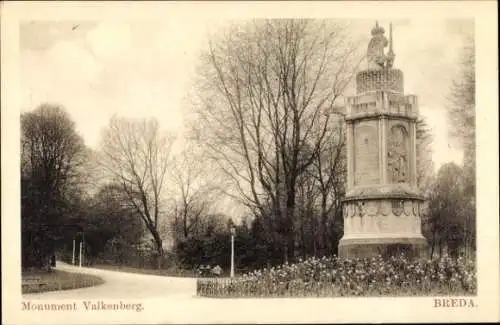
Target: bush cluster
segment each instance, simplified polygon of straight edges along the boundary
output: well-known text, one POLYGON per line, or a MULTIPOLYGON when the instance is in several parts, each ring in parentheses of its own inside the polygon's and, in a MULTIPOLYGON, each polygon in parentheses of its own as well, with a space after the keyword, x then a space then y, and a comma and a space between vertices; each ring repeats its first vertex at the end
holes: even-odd
POLYGON ((285 264, 280 266, 253 271, 233 279, 198 279, 197 293, 201 296, 224 297, 273 297, 318 296, 328 297, 341 296, 407 296, 430 295, 476 295, 476 272, 475 261, 458 258, 445 257, 433 259, 408 260, 404 255, 384 260, 381 256, 372 258, 358 259, 345 259, 334 257, 312 258, 293 264, 285 264))

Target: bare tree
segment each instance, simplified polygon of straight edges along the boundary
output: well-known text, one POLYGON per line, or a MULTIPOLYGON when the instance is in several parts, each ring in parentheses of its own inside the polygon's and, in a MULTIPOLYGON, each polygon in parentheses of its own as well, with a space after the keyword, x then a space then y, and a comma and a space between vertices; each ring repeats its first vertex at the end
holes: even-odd
MULTIPOLYGON (((104 254, 105 258, 112 257, 108 255, 106 249, 107 245, 113 246, 113 243, 118 242, 125 246, 132 247, 138 244, 143 237, 145 232, 145 228, 141 218, 137 217, 137 213, 136 209, 131 208, 124 199, 123 191, 120 184, 109 183, 97 189, 99 190, 88 201, 88 209, 85 219, 86 232, 85 236, 87 257, 88 259, 97 258, 100 254, 104 254)), ((128 250, 121 250, 120 255, 125 256, 130 255, 128 250)))
POLYGON ((422 191, 425 196, 428 196, 432 190, 432 187, 435 180, 434 164, 432 158, 433 151, 431 146, 433 141, 432 133, 425 119, 421 117, 417 120, 416 127, 416 136, 417 144, 416 142, 417 165, 417 182, 421 191, 422 191))
POLYGON ((143 221, 155 243, 158 256, 158 265, 160 269, 163 256, 163 242, 159 231, 161 223, 160 217, 162 213, 162 198, 165 177, 169 166, 171 148, 175 138, 167 133, 162 133, 156 119, 147 120, 137 120, 114 117, 111 119, 107 128, 103 133, 99 163, 120 186, 129 204, 137 213, 143 221))
POLYGON ((194 130, 207 150, 207 157, 216 162, 233 184, 238 198, 247 206, 261 215, 267 215, 266 207, 271 206, 276 221, 276 230, 284 240, 284 261, 293 258, 295 242, 293 219, 295 214, 297 183, 300 177, 314 161, 330 138, 330 114, 324 114, 332 110, 336 101, 349 83, 358 64, 355 48, 351 43, 343 25, 330 21, 294 20, 256 20, 231 26, 220 38, 210 40, 208 52, 203 56, 204 61, 200 71, 199 94, 194 130))
POLYGON ((475 247, 476 194, 476 159, 475 113, 476 109, 475 96, 476 85, 475 78, 475 41, 473 36, 465 37, 465 43, 457 69, 458 73, 452 84, 449 99, 448 112, 448 116, 451 123, 450 134, 454 139, 458 140, 464 151, 464 161, 463 178, 465 195, 464 200, 466 204, 465 208, 464 232, 463 236, 466 256, 468 247, 475 247))
POLYGON ((172 165, 171 174, 172 182, 175 188, 171 189, 173 196, 176 198, 172 210, 173 216, 172 223, 175 239, 185 239, 199 234, 200 228, 204 218, 209 214, 220 193, 220 189, 201 158, 193 151, 193 147, 187 145, 172 165))
POLYGON ((335 242, 339 240, 343 230, 342 207, 342 200, 345 194, 345 185, 347 172, 346 155, 346 140, 344 124, 343 120, 339 119, 337 123, 332 123, 332 127, 330 141, 324 146, 322 151, 316 158, 313 164, 312 172, 319 191, 319 195, 320 227, 323 230, 319 237, 323 240, 322 245, 332 250, 336 250, 338 245, 335 242))
POLYGON ((448 116, 452 126, 449 130, 452 137, 458 140, 464 149, 464 161, 466 165, 475 165, 475 69, 475 43, 473 37, 465 39, 465 43, 458 68, 458 75, 453 81, 450 91, 448 110, 448 116))
POLYGON ((343 119, 338 119, 336 123, 332 121, 330 130, 331 138, 323 147, 320 154, 316 156, 313 163, 300 178, 298 185, 298 200, 300 200, 297 213, 297 223, 302 242, 303 256, 323 256, 335 252, 338 241, 342 235, 343 226, 342 211, 342 200, 345 194, 346 162, 346 140, 343 119))
POLYGON ((459 166, 453 163, 447 163, 440 168, 438 172, 437 179, 430 197, 429 206, 428 231, 430 232, 431 258, 435 251, 435 247, 439 249, 439 256, 443 255, 443 248, 446 247, 451 254, 456 254, 460 245, 464 243, 464 236, 468 236, 468 233, 464 233, 464 221, 466 218, 464 207, 467 203, 464 196, 463 169, 459 166))

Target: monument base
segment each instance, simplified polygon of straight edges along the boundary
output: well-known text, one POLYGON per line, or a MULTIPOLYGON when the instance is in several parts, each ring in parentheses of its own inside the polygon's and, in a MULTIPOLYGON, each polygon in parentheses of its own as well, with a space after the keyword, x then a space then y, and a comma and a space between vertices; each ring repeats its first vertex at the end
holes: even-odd
POLYGON ((368 237, 364 238, 359 237, 355 238, 341 238, 339 245, 339 257, 346 258, 359 258, 376 257, 380 255, 384 258, 388 258, 392 256, 396 256, 403 254, 411 259, 424 257, 426 256, 427 242, 424 237, 385 237, 372 238, 368 237))

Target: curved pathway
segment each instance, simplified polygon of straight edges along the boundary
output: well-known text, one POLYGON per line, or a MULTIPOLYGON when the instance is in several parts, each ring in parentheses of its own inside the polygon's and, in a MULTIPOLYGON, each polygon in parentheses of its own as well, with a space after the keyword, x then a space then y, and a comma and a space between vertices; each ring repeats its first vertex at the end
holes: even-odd
POLYGON ((91 268, 82 267, 80 268, 58 261, 56 269, 62 271, 82 273, 99 276, 106 282, 97 286, 77 289, 40 293, 28 294, 22 295, 26 299, 96 299, 133 299, 163 297, 173 296, 182 297, 193 297, 196 293, 196 279, 192 278, 168 277, 163 276, 129 273, 91 268))

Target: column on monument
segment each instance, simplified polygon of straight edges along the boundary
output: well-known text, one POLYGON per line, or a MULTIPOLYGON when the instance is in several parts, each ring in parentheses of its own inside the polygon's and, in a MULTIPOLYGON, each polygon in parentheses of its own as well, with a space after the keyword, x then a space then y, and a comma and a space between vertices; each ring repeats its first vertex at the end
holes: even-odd
POLYGON ((410 182, 412 186, 417 186, 417 158, 416 137, 416 122, 414 121, 409 122, 410 128, 410 147, 411 145, 410 155, 411 159, 410 160, 411 175, 410 182))
POLYGON ((383 107, 384 111, 389 112, 390 112, 391 107, 389 107, 389 103, 388 94, 386 91, 383 91, 383 107))
POLYGON ((377 127, 378 131, 378 140, 379 166, 380 184, 384 184, 384 178, 383 171, 384 167, 383 160, 384 155, 383 150, 383 144, 384 140, 382 132, 382 120, 378 118, 378 123, 377 127))
POLYGON ((387 137, 386 133, 387 127, 387 121, 386 117, 382 117, 379 121, 379 132, 380 138, 379 136, 380 142, 379 140, 380 146, 379 145, 380 151, 380 166, 381 184, 386 184, 388 183, 387 176, 387 137))
POLYGON ((347 142, 347 158, 348 166, 347 171, 348 189, 352 189, 354 186, 354 162, 353 158, 354 152, 354 146, 353 123, 349 121, 347 123, 347 130, 346 134, 347 142))

